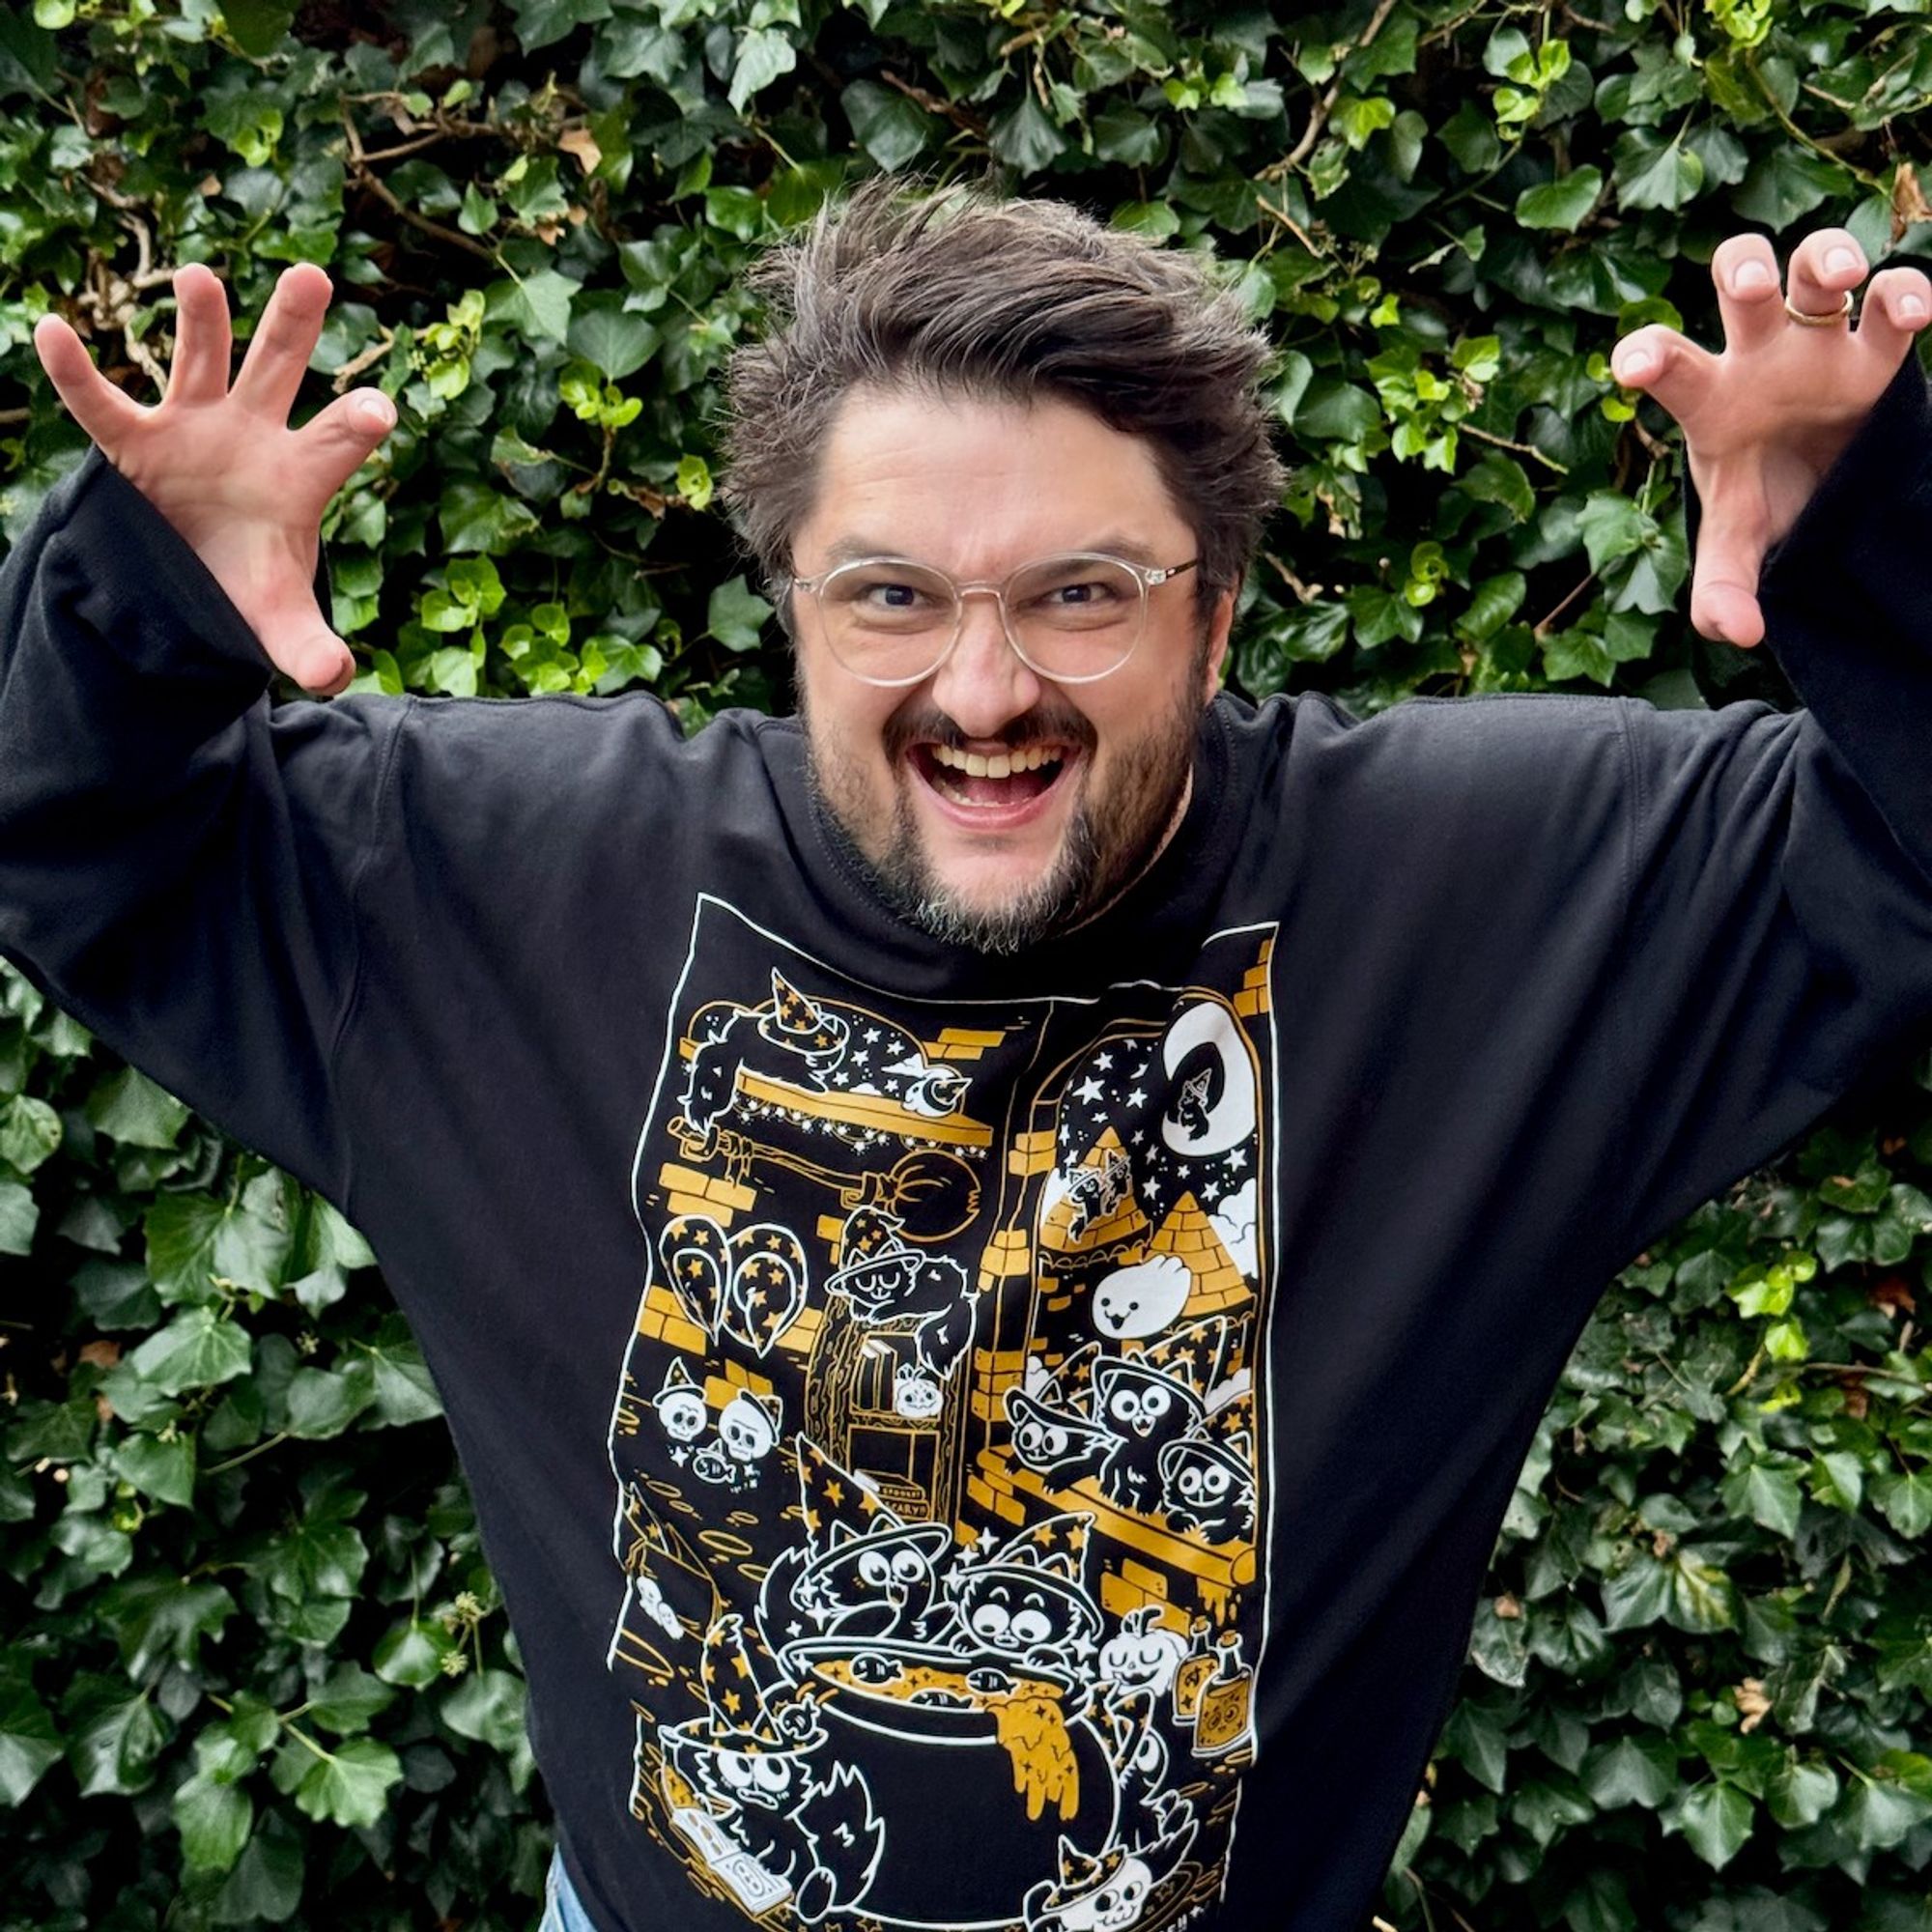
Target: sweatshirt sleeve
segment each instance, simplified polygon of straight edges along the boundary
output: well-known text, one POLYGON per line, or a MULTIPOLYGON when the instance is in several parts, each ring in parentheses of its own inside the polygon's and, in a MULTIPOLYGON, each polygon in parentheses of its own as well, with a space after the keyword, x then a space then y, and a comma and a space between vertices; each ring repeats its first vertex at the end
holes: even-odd
POLYGON ((358 949, 351 900, 373 841, 385 768, 405 704, 355 697, 270 707, 270 666, 251 631, 185 540, 97 450, 55 489, 0 571, 0 953, 112 1048, 246 1144, 338 1202, 347 1190, 348 1147, 332 1086, 333 1048, 354 1001, 358 949))
POLYGON ((1771 647, 1803 702, 1792 714, 1747 702, 1701 714, 1623 706, 1630 761, 1629 926, 1619 987, 1633 1084, 1626 1128, 1633 1248, 1742 1173, 1776 1155, 1865 1075, 1918 1042, 1932 1026, 1932 403, 1912 356, 1763 571, 1760 592, 1771 647))

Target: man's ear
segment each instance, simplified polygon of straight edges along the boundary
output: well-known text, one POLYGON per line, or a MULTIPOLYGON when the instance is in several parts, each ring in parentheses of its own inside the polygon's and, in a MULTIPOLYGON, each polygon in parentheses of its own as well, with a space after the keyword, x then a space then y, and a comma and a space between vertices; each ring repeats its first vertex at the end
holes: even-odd
POLYGON ((1220 689, 1239 587, 1238 579, 1236 584, 1218 594, 1208 615, 1202 655, 1203 674, 1202 702, 1210 702, 1220 689))

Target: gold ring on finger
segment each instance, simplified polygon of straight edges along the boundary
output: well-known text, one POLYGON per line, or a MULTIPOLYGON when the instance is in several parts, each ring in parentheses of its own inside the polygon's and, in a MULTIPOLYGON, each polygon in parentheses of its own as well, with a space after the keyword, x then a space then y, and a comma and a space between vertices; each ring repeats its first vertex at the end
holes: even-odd
POLYGON ((1850 323, 1856 310, 1853 291, 1845 290, 1839 307, 1825 313, 1809 312, 1796 307, 1787 295, 1783 302, 1786 314, 1793 322, 1807 327, 1831 327, 1850 323))

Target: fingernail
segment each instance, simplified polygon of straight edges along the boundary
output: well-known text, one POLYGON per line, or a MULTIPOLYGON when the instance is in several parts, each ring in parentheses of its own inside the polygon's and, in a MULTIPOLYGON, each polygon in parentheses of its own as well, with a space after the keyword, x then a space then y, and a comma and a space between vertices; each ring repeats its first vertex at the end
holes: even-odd
POLYGON ((1731 277, 1733 292, 1747 293, 1766 288, 1773 279, 1769 268, 1760 260, 1747 260, 1737 267, 1731 277))
POLYGON ((1927 317, 1926 301, 1915 295, 1907 295, 1900 298, 1897 304, 1897 312, 1901 320, 1911 323, 1922 322, 1927 317))
POLYGON ((1858 256, 1849 247, 1839 246, 1829 250, 1825 259, 1825 268, 1833 274, 1856 273, 1860 266, 1858 256))
POLYGON ((1657 366, 1656 358, 1649 351, 1635 350, 1627 353, 1616 361, 1615 370, 1625 383, 1645 378, 1652 374, 1657 366))
POLYGON ((359 398, 355 411, 358 423, 372 431, 387 431, 395 422, 395 410, 386 397, 375 393, 359 398))

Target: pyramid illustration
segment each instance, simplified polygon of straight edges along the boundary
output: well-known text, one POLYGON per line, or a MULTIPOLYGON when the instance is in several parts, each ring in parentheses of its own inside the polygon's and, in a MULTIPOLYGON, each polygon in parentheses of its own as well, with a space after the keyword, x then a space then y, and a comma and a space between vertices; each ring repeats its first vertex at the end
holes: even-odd
POLYGON ((1182 1194, 1150 1239, 1150 1253, 1177 1255, 1189 1269, 1195 1283, 1182 1312, 1185 1319, 1233 1310, 1252 1300, 1251 1292, 1212 1223, 1190 1191, 1182 1194))
MULTIPOLYGON (((1137 1203, 1129 1178, 1114 1208, 1096 1217, 1090 1216, 1077 1236, 1070 1232, 1076 1207, 1070 1199, 1062 1198, 1044 1218, 1039 1235, 1039 1246, 1061 1252, 1090 1249, 1144 1239, 1150 1224, 1137 1203)), ((1080 1172, 1103 1173, 1110 1161, 1126 1162, 1125 1148, 1110 1124, 1087 1151, 1080 1163, 1080 1172)))

